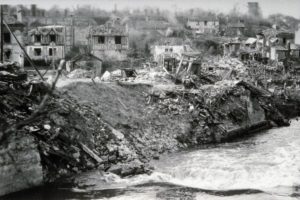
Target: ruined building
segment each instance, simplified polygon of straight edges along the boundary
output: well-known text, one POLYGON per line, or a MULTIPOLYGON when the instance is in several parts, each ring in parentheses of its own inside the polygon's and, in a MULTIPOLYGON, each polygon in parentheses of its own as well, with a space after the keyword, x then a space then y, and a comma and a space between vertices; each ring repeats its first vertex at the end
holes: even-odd
POLYGON ((279 30, 271 28, 263 31, 263 39, 262 37, 263 42, 263 46, 267 47, 268 51, 267 56, 270 60, 281 61, 285 59, 290 55, 291 51, 291 44, 294 44, 295 38, 295 34, 292 32, 284 30, 279 30))
POLYGON ((90 32, 90 43, 91 53, 96 56, 100 58, 113 58, 118 60, 122 60, 126 59, 127 53, 128 47, 129 49, 128 36, 128 29, 126 25, 122 24, 120 18, 116 18, 116 19, 108 21, 105 25, 95 26, 91 27, 90 32))
POLYGON ((219 20, 215 17, 208 17, 204 18, 189 18, 187 22, 187 27, 191 29, 196 31, 196 33, 201 34, 215 34, 219 33, 219 20))
POLYGON ((231 56, 236 57, 238 54, 240 50, 241 44, 240 40, 238 39, 230 39, 230 40, 224 43, 223 46, 223 55, 226 56, 231 56))
POLYGON ((38 27, 29 31, 28 36, 28 42, 26 46, 26 49, 27 53, 32 60, 45 62, 45 64, 49 64, 53 61, 64 58, 65 56, 65 41, 64 43, 65 30, 64 26, 41 26, 43 27, 38 27))
MULTIPOLYGON (((19 66, 23 67, 24 65, 24 57, 22 49, 20 47, 14 37, 4 25, 3 30, 3 60, 6 62, 16 62, 19 66)), ((10 16, 5 16, 4 19, 7 24, 12 32, 16 37, 20 43, 21 44, 23 45, 24 39, 23 33, 25 25, 22 23, 21 18, 17 18, 10 16)))
POLYGON ((225 30, 224 34, 225 36, 234 37, 239 37, 244 35, 245 31, 245 25, 243 21, 239 20, 236 22, 229 22, 226 27, 225 30))

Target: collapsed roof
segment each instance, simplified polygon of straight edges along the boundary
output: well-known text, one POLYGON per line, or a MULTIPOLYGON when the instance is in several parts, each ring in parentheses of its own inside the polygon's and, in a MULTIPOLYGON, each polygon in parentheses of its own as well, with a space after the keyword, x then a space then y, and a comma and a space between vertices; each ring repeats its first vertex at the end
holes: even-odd
POLYGON ((29 31, 29 35, 43 35, 54 34, 63 35, 64 33, 64 26, 54 25, 50 26, 44 26, 38 27, 29 31))

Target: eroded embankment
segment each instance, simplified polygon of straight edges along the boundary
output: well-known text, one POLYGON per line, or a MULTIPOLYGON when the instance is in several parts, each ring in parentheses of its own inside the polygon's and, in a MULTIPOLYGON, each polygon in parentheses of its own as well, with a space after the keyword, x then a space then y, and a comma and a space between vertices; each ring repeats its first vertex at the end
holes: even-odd
MULTIPOLYGON (((6 188, 15 181, 25 179, 14 191, 34 186, 44 182, 52 181, 60 177, 97 168, 103 171, 109 171, 123 176, 149 172, 147 162, 153 158, 158 158, 159 154, 193 146, 224 141, 256 129, 269 127, 267 120, 273 118, 277 123, 285 120, 273 105, 269 98, 250 88, 246 89, 245 85, 230 82, 219 84, 202 86, 199 90, 163 89, 140 84, 102 83, 88 83, 76 82, 62 88, 49 99, 40 117, 15 133, 17 135, 21 134, 34 140, 33 145, 26 149, 28 145, 19 143, 9 137, 2 141, 2 146, 0 167, 1 177, 5 172, 8 177, 18 177, 20 178, 1 183, 1 188, 6 188), (39 153, 33 159, 32 169, 38 169, 33 176, 28 176, 29 163, 22 161, 37 149, 39 153), (41 173, 43 173, 43 178, 37 178, 41 173), (17 172, 13 171, 17 165, 17 172), (10 153, 14 156, 9 158, 10 153)), ((13 91, 8 90, 2 97, 1 102, 6 106, 2 113, 8 121, 2 124, 10 124, 28 118, 39 105, 46 91, 41 88, 42 84, 33 85, 30 83, 19 90, 13 91), (26 91, 33 87, 29 95, 26 91)), ((11 191, 6 190, 3 194, 11 191)))
MULTIPOLYGON (((155 158, 161 153, 168 151, 175 151, 181 148, 185 148, 207 143, 211 143, 225 141, 244 134, 270 127, 269 120, 273 120, 280 125, 285 124, 279 122, 286 122, 284 118, 273 105, 269 101, 271 97, 264 97, 264 95, 245 87, 243 84, 236 84, 229 82, 225 86, 223 81, 222 85, 206 85, 197 90, 163 90, 139 84, 126 85, 115 83, 73 83, 63 88, 71 96, 77 100, 79 104, 85 105, 86 104, 100 114, 100 118, 107 123, 124 134, 124 140, 129 144, 128 148, 135 152, 141 162, 146 162, 153 157, 155 158)), ((118 149, 118 145, 114 147, 118 149)))

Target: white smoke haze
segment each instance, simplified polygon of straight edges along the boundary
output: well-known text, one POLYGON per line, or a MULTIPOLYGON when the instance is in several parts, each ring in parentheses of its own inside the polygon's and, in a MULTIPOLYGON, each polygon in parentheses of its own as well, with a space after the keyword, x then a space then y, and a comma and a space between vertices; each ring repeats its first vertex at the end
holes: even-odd
MULTIPOLYGON (((231 11, 233 7, 236 7, 240 12, 245 13, 247 10, 247 2, 252 0, 54 0, 49 1, 39 0, 1 0, 1 4, 37 4, 39 7, 47 9, 51 8, 53 5, 57 5, 61 8, 76 8, 76 5, 83 5, 88 4, 95 8, 99 8, 107 10, 120 9, 141 9, 145 7, 157 7, 161 9, 167 9, 173 12, 178 11, 182 11, 188 9, 200 8, 206 10, 212 10, 216 12, 222 12, 227 13, 231 11)), ((300 18, 300 14, 299 10, 300 6, 300 0, 253 0, 259 3, 264 17, 266 17, 271 14, 280 13, 292 16, 296 18, 300 18)))

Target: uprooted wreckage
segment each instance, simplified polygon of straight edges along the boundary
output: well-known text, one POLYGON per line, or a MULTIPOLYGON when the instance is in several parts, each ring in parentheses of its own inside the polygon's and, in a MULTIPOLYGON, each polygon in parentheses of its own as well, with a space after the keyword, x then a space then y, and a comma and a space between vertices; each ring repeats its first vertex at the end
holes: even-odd
MULTIPOLYGON (((21 71, 13 64, 2 64, 0 68, 1 85, 0 106, 1 119, 0 123, 0 143, 1 147, 0 156, 0 172, 2 179, 0 187, 4 193, 25 188, 40 184, 42 180, 45 181, 52 181, 63 175, 77 173, 98 167, 103 170, 108 170, 113 165, 117 163, 134 164, 121 166, 128 170, 119 172, 123 175, 145 172, 142 163, 135 159, 138 157, 132 151, 126 141, 122 140, 123 135, 108 124, 101 120, 101 115, 94 110, 91 105, 79 105, 76 100, 67 94, 54 90, 56 81, 51 85, 39 80, 28 80, 26 72, 21 71), (16 183, 14 187, 11 188, 12 180, 16 183), (35 155, 38 148, 39 156, 35 155), (26 175, 31 172, 31 176, 26 175), (40 161, 43 169, 41 170, 40 161), (18 173, 14 174, 16 169, 18 173), (30 145, 25 141, 29 141, 30 145)), ((60 72, 57 72, 57 79, 60 72)))
MULTIPOLYGON (((0 140, 1 144, 4 148, 0 151, 0 171, 2 175, 6 173, 5 166, 17 165, 19 172, 25 174, 25 168, 31 165, 37 165, 32 170, 33 175, 28 177, 29 186, 37 185, 44 181, 53 181, 59 177, 97 168, 103 171, 109 171, 124 176, 148 172, 150 167, 146 164, 151 158, 156 158, 161 153, 194 146, 199 144, 221 142, 251 132, 271 127, 270 120, 279 125, 287 125, 288 121, 280 112, 274 98, 271 93, 248 82, 237 80, 226 80, 218 74, 203 70, 197 72, 200 62, 193 54, 184 65, 184 58, 178 68, 172 70, 157 68, 137 70, 126 69, 110 73, 108 79, 112 83, 82 82, 72 83, 59 90, 55 90, 55 85, 61 72, 60 67, 52 85, 40 80, 31 80, 27 78, 27 73, 22 71, 12 64, 4 64, 0 66, 1 87, 0 105, 1 109, 0 140), (23 159, 30 154, 26 145, 19 142, 19 136, 31 138, 34 144, 30 149, 36 151, 34 162, 24 163, 23 159), (185 86, 173 84, 177 80, 181 80, 185 86), (131 77, 130 81, 124 81, 127 76, 131 77), (43 174, 43 180, 36 178, 43 174)), ((7 189, 11 174, 7 172, 6 180, 1 187, 7 189)), ((236 73, 236 68, 225 74, 226 79, 236 73)), ((15 190, 27 188, 23 186, 15 190)))

